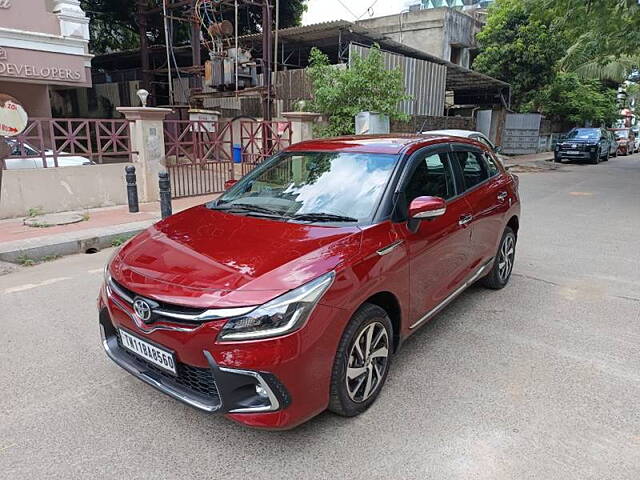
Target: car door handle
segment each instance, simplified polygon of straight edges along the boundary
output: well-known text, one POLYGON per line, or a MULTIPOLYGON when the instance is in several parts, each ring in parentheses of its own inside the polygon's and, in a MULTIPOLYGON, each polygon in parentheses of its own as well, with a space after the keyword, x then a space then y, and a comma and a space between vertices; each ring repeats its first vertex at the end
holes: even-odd
POLYGON ((509 192, 503 191, 499 193, 498 192, 497 199, 502 202, 507 198, 509 192))
POLYGON ((460 226, 464 226, 471 222, 473 218, 473 216, 469 214, 465 214, 465 215, 460 216, 459 221, 460 222, 458 222, 460 226))

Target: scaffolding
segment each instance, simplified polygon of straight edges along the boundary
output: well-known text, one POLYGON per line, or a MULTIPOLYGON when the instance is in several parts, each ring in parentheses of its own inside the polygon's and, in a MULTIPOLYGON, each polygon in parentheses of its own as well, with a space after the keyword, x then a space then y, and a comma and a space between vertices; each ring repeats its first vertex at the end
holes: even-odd
POLYGON ((233 96, 259 96, 262 101, 263 120, 272 120, 273 100, 272 72, 278 68, 274 66, 274 57, 278 55, 273 46, 273 3, 276 7, 275 34, 277 38, 279 0, 136 0, 142 73, 142 87, 150 91, 152 100, 156 105, 160 90, 166 92, 169 106, 175 106, 174 78, 178 78, 180 87, 184 86, 182 75, 189 79, 189 91, 182 96, 188 99, 189 107, 200 108, 204 99, 233 96), (261 7, 262 58, 252 59, 238 46, 239 20, 241 13, 261 7), (149 43, 154 39, 162 39, 162 47, 166 54, 166 61, 163 65, 151 67, 150 50, 161 45, 149 43), (183 37, 181 43, 189 45, 191 54, 190 65, 184 66, 176 59, 176 50, 184 47, 175 43, 178 31, 183 37), (216 88, 206 92, 203 86, 205 81, 211 81, 216 88), (262 85, 256 85, 257 69, 262 73, 262 85), (208 51, 209 59, 203 63, 202 50, 208 51))

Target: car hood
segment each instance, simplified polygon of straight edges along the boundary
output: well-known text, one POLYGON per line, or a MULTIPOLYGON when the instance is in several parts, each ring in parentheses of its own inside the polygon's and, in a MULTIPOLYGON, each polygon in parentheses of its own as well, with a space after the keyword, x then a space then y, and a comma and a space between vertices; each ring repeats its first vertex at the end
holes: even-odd
POLYGON ((358 227, 333 227, 276 221, 263 218, 235 215, 198 206, 173 216, 152 226, 124 246, 111 263, 110 270, 113 278, 138 294, 169 303, 186 304, 196 307, 228 307, 260 304, 334 269, 348 258, 356 255, 360 249, 361 231, 358 227))

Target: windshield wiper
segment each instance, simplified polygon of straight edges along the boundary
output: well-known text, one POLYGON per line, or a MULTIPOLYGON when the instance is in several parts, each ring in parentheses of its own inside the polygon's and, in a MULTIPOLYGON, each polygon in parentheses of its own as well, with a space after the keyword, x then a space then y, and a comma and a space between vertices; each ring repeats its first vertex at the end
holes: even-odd
POLYGON ((225 204, 208 207, 213 210, 218 210, 225 211, 236 210, 245 211, 253 213, 257 213, 266 214, 278 218, 282 218, 282 214, 274 210, 269 208, 250 204, 239 203, 235 204, 225 204))
POLYGON ((323 222, 357 222, 359 219, 347 216, 328 213, 320 213, 322 212, 315 213, 309 212, 311 213, 304 213, 293 215, 290 218, 294 220, 303 220, 323 222))

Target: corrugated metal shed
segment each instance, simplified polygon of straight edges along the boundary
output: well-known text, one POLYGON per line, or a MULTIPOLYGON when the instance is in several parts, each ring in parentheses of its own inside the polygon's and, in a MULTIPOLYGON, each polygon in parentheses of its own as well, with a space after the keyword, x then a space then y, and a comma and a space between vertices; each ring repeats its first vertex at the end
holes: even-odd
MULTIPOLYGON (((413 98, 402 103, 401 108, 403 112, 410 115, 438 116, 443 115, 446 89, 447 66, 439 64, 382 51, 383 59, 386 69, 392 69, 399 68, 403 73, 406 91, 413 98)), ((350 62, 355 54, 366 58, 370 49, 366 47, 352 43, 350 47, 350 62)))

